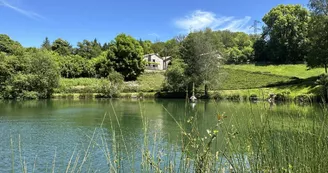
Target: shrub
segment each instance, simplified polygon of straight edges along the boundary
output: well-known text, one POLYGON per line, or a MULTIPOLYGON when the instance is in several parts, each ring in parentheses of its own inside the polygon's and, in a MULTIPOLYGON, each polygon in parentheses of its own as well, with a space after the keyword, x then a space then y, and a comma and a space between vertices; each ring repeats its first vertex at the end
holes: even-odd
POLYGON ((112 98, 114 97, 118 97, 123 88, 124 80, 123 76, 120 74, 116 72, 111 72, 113 73, 109 74, 107 79, 101 79, 98 90, 98 94, 99 93, 103 94, 104 97, 108 97, 112 98))

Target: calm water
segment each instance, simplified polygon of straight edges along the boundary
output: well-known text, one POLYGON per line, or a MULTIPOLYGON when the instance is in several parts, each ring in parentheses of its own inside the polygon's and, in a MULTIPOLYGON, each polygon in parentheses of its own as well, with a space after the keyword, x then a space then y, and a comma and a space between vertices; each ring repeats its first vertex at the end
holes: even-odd
MULTIPOLYGON (((83 158, 86 151, 92 151, 93 155, 88 155, 88 160, 82 169, 103 172, 109 168, 102 147, 106 143, 112 152, 113 136, 116 130, 115 136, 124 136, 125 148, 121 142, 115 142, 122 150, 126 150, 130 153, 135 155, 134 159, 135 167, 140 167, 141 150, 144 143, 144 132, 145 122, 148 122, 148 134, 159 134, 161 138, 157 140, 164 144, 180 145, 180 131, 177 121, 186 129, 190 129, 190 125, 186 121, 192 116, 197 118, 197 128, 205 134, 207 129, 216 124, 218 114, 226 115, 225 121, 230 125, 239 124, 239 130, 242 134, 242 124, 251 118, 260 121, 263 113, 273 117, 272 121, 278 126, 282 123, 288 124, 292 120, 284 117, 283 113, 287 111, 299 120, 298 125, 312 121, 320 111, 317 106, 301 106, 292 104, 271 106, 267 103, 244 103, 222 102, 199 102, 195 105, 188 104, 183 100, 147 100, 143 101, 123 100, 92 100, 86 101, 53 100, 50 101, 0 102, 0 172, 11 172, 13 163, 16 172, 22 172, 22 164, 26 165, 28 172, 32 172, 33 168, 36 172, 51 172, 54 166, 56 172, 64 172, 72 155, 74 160, 78 157, 83 158), (250 114, 255 115, 249 118, 250 114)), ((219 136, 215 144, 219 148, 221 139, 219 136)), ((290 123, 290 127, 292 130, 294 124, 290 123)), ((151 135, 151 141, 156 137, 151 135)), ((121 156, 126 159, 130 157, 121 156)))

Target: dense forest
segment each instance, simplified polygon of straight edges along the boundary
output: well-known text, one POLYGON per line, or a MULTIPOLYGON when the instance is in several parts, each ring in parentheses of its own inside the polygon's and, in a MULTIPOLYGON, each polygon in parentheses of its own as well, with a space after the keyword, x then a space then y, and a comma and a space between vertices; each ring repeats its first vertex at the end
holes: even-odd
POLYGON ((78 42, 75 48, 69 42, 61 38, 51 41, 47 37, 39 47, 24 47, 18 42, 13 40, 5 34, 0 34, 0 98, 10 99, 25 98, 49 98, 58 84, 59 78, 102 78, 107 82, 103 87, 104 93, 108 90, 119 90, 119 83, 136 80, 139 75, 143 73, 147 64, 143 59, 143 55, 152 53, 172 57, 172 64, 166 72, 166 82, 164 89, 168 91, 183 91, 190 90, 192 85, 203 86, 206 95, 211 86, 216 85, 220 78, 219 67, 223 64, 232 64, 255 63, 264 65, 271 64, 306 63, 309 68, 320 67, 325 67, 327 73, 328 53, 328 4, 321 0, 310 0, 309 5, 310 11, 300 5, 279 5, 268 12, 262 19, 264 25, 261 34, 249 34, 241 32, 221 31, 214 31, 210 29, 191 32, 187 35, 180 35, 164 42, 160 41, 154 42, 147 40, 136 39, 126 34, 120 34, 113 40, 106 43, 99 43, 97 39, 78 42))

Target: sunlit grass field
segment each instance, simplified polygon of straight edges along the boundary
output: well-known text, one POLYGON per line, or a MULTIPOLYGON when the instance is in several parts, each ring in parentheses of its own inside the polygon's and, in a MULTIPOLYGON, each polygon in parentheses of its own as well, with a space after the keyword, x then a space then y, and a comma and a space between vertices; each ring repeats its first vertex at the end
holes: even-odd
POLYGON ((295 77, 301 78, 303 79, 323 74, 325 72, 324 68, 320 68, 310 69, 303 64, 291 65, 269 65, 265 66, 250 64, 246 65, 225 65, 224 68, 237 70, 241 70, 253 72, 259 72, 273 74, 282 76, 295 77))

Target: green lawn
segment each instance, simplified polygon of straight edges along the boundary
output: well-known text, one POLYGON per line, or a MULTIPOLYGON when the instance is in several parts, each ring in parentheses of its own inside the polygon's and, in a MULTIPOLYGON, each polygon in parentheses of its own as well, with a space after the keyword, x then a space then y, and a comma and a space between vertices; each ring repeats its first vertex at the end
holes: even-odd
POLYGON ((272 85, 283 82, 287 83, 293 80, 289 77, 270 74, 265 74, 258 72, 254 72, 242 70, 233 69, 224 67, 224 69, 222 69, 222 73, 220 76, 220 83, 222 83, 218 86, 213 88, 215 90, 228 90, 243 89, 247 89, 260 88, 267 87, 268 85, 272 85))
POLYGON ((318 68, 307 70, 307 69, 306 65, 300 65, 302 64, 294 65, 276 65, 260 66, 252 64, 248 64, 250 65, 225 65, 224 68, 230 69, 234 69, 247 71, 254 72, 268 73, 282 76, 295 77, 301 78, 303 79, 315 76, 317 76, 324 73, 324 68, 318 68))

